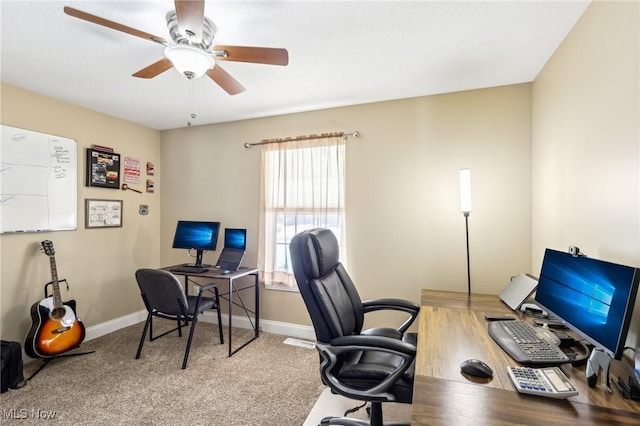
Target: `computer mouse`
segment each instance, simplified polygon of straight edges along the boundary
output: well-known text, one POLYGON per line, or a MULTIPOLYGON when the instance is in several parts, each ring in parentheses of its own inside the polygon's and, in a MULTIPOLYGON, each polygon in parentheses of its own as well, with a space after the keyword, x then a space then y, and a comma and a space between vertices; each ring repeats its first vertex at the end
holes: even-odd
POLYGON ((460 365, 461 371, 466 374, 477 377, 489 378, 493 376, 493 372, 491 368, 484 362, 480 360, 476 359, 470 359, 463 361, 460 365))
POLYGON ((224 275, 228 274, 232 271, 228 270, 223 270, 222 273, 224 275))

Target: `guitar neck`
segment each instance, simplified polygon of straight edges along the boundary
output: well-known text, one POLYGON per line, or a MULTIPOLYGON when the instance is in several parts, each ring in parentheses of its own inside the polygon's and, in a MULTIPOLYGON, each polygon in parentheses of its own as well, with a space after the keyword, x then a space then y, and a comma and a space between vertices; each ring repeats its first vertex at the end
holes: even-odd
POLYGON ((53 288, 53 294, 54 308, 59 308, 63 306, 62 298, 61 297, 58 277, 56 263, 54 256, 49 256, 53 288))

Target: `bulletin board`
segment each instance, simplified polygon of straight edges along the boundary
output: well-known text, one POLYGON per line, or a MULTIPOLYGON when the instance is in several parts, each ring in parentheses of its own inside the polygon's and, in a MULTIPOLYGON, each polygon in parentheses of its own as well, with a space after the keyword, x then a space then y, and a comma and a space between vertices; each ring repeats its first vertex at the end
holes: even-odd
POLYGON ((0 233, 36 232, 77 229, 77 145, 75 140, 4 125, 0 125, 0 233))

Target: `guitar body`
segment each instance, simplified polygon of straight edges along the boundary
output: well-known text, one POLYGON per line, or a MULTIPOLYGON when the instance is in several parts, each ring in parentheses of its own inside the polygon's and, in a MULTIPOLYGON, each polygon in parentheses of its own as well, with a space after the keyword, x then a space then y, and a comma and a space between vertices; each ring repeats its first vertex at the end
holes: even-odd
POLYGON ((76 306, 75 299, 64 303, 61 297, 53 244, 50 240, 46 240, 41 242, 43 251, 49 257, 51 269, 52 281, 45 286, 45 298, 31 306, 32 325, 25 340, 25 353, 33 358, 52 358, 79 346, 85 336, 85 327, 75 312, 76 306), (52 288, 52 295, 48 297, 47 288, 50 284, 52 288))
POLYGON ((49 358, 54 357, 77 347, 81 344, 85 336, 85 327, 75 313, 76 300, 64 301, 61 308, 55 308, 52 296, 32 304, 31 310, 32 326, 25 340, 25 353, 33 358, 49 358))

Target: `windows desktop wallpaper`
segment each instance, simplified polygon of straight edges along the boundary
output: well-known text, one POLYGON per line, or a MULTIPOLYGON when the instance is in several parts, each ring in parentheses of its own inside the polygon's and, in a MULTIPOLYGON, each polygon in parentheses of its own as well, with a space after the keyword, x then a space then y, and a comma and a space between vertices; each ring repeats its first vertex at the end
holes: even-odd
POLYGON ((208 250, 216 250, 220 222, 201 222, 179 221, 177 225, 176 232, 174 237, 173 248, 208 250))
POLYGON ((246 249, 246 229, 239 229, 225 228, 225 247, 230 248, 244 250, 246 249))
POLYGON ((593 343, 614 353, 619 350, 618 341, 629 321, 633 309, 637 287, 636 268, 620 265, 586 257, 576 257, 564 252, 546 249, 536 294, 535 300, 547 310, 564 320, 577 331, 593 343))

